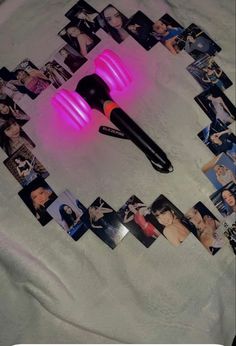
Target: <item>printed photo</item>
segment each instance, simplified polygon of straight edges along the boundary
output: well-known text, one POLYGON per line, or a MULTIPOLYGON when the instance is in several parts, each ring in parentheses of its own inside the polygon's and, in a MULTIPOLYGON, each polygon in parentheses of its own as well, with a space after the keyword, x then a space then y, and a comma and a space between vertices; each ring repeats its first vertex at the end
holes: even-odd
POLYGON ((65 41, 79 53, 84 57, 86 57, 91 50, 101 41, 96 35, 88 31, 84 25, 83 24, 79 24, 75 22, 71 22, 65 26, 58 34, 61 38, 65 41))
POLYGON ((225 229, 224 234, 229 241, 230 244, 235 255, 236 255, 236 214, 234 211, 233 213, 225 218, 224 221, 223 225, 226 230, 225 229))
POLYGON ((217 53, 221 51, 221 48, 203 31, 195 24, 193 23, 188 27, 178 36, 177 41, 178 50, 180 51, 183 49, 195 60, 202 58, 205 55, 213 56, 217 53))
POLYGON ((222 153, 203 166, 202 169, 203 172, 208 178, 216 189, 218 189, 222 187, 231 182, 235 183, 236 185, 236 167, 232 160, 226 155, 227 154, 222 153))
POLYGON ((125 236, 128 232, 128 229, 123 225, 118 217, 116 212, 103 200, 99 196, 81 217, 81 221, 89 228, 102 240, 110 247, 114 249, 118 244, 125 236))
POLYGON ((213 203, 219 211, 224 217, 236 212, 236 184, 232 182, 231 182, 226 185, 212 194, 210 198, 213 203))
POLYGON ((11 82, 15 83, 17 82, 20 87, 21 87, 19 91, 23 90, 22 92, 27 94, 30 98, 34 99, 43 91, 49 86, 51 82, 50 81, 45 75, 42 71, 40 71, 29 59, 25 59, 12 71, 15 79, 11 82))
POLYGON ((162 234, 152 225, 151 221, 155 217, 151 214, 151 210, 139 199, 133 194, 127 201, 119 210, 117 213, 122 222, 129 230, 144 246, 148 247, 162 234))
POLYGON ((185 215, 186 218, 195 226, 197 230, 197 235, 196 233, 197 238, 207 250, 210 254, 214 255, 223 247, 225 243, 225 239, 218 230, 220 223, 219 221, 209 210, 202 202, 197 202, 193 207, 189 209, 185 215))
POLYGON ((202 140, 215 155, 218 155, 224 152, 226 154, 235 162, 236 162, 236 136, 233 134, 231 129, 226 126, 219 120, 213 122, 205 128, 199 133, 198 132, 198 137, 202 140))
POLYGON ((86 2, 82 0, 79 0, 65 15, 70 21, 74 21, 78 23, 78 25, 83 23, 84 27, 86 27, 89 32, 93 32, 94 33, 99 29, 99 25, 98 24, 95 20, 98 14, 98 12, 91 6, 86 2))
POLYGON ((68 44, 59 49, 59 50, 54 56, 54 60, 58 61, 57 62, 71 73, 74 73, 88 60, 80 54, 74 49, 69 45, 68 44))
POLYGON ((168 14, 165 14, 153 24, 152 29, 152 34, 156 39, 159 43, 160 42, 174 55, 179 53, 178 42, 178 36, 183 33, 184 29, 183 27, 168 14))
POLYGON ((171 203, 164 195, 160 195, 151 205, 151 211, 154 216, 156 221, 155 226, 159 232, 163 234, 167 238, 171 244, 175 246, 179 246, 187 237, 191 231, 196 237, 197 233, 196 227, 184 216, 182 212, 171 203))
POLYGON ((13 155, 8 158, 3 162, 10 172, 23 187, 28 185, 30 183, 36 178, 41 177, 44 179, 50 175, 46 169, 42 164, 25 145, 22 145, 13 155))
POLYGON ((208 89, 209 87, 216 86, 223 91, 232 85, 231 81, 223 71, 215 62, 212 57, 211 57, 207 55, 197 60, 191 64, 187 67, 187 70, 200 85, 204 90, 208 89))
POLYGON ((194 99, 199 105, 209 118, 213 121, 218 119, 222 121, 226 125, 231 124, 236 118, 236 108, 222 91, 216 86, 211 87, 194 98, 194 99))
POLYGON ((124 41, 129 35, 127 31, 124 28, 127 23, 128 19, 128 18, 123 15, 119 10, 112 5, 110 4, 102 11, 101 12, 96 19, 96 20, 101 28, 111 36, 116 42, 120 43, 124 41))
POLYGON ((30 118, 10 97, 6 95, 7 96, 3 99, 0 98, 0 129, 2 125, 4 125, 7 120, 12 117, 16 119, 17 123, 22 126, 27 122, 30 118))
POLYGON ((24 94, 28 94, 28 92, 26 88, 15 78, 14 74, 10 72, 7 68, 4 67, 0 69, 0 101, 5 100, 7 96, 13 99, 13 101, 17 103, 18 102, 23 98, 24 94))
POLYGON ((24 145, 30 150, 31 150, 36 146, 33 142, 23 130, 14 117, 9 117, 1 127, 0 130, 0 147, 5 151, 8 156, 10 156, 23 145, 24 145))
POLYGON ((153 31, 153 26, 154 22, 148 18, 145 14, 140 11, 138 11, 129 19, 125 26, 125 28, 130 35, 141 45, 144 49, 149 50, 155 45, 157 44, 158 40, 154 37, 152 33, 153 31))
POLYGON ((57 197, 57 196, 43 178, 37 178, 25 187, 18 193, 20 197, 36 218, 42 226, 45 226, 48 222, 52 220, 52 218, 46 210, 49 206, 57 197))
POLYGON ((58 63, 54 60, 47 62, 43 68, 42 69, 43 72, 46 76, 51 82, 53 86, 57 89, 58 88, 65 82, 70 78, 71 78, 71 74, 58 63))
POLYGON ((80 201, 73 196, 69 190, 65 190, 65 191, 58 196, 58 197, 47 209, 48 212, 53 218, 64 230, 69 235, 76 241, 88 230, 87 226, 81 222, 81 217, 86 210, 86 209, 80 201))

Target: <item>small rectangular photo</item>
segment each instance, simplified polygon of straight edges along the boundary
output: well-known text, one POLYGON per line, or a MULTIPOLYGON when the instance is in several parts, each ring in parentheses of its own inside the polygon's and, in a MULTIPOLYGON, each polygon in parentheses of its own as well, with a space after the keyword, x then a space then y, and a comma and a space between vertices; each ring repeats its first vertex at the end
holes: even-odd
POLYGON ((220 223, 219 221, 201 201, 197 203, 185 213, 185 217, 195 226, 197 230, 197 235, 196 233, 197 238, 207 250, 210 254, 214 255, 224 246, 225 242, 225 238, 220 234, 219 229, 220 223))
POLYGON ((236 108, 223 92, 217 86, 213 86, 203 92, 194 98, 194 99, 199 105, 205 113, 210 119, 211 121, 220 120, 227 126, 231 124, 236 118, 236 108))
POLYGON ((107 33, 118 43, 120 43, 124 41, 129 35, 127 31, 124 28, 128 21, 128 18, 123 14, 115 7, 110 4, 102 10, 98 16, 97 15, 96 21, 101 28, 107 33))
POLYGON ((5 151, 8 156, 10 156, 23 145, 24 145, 30 150, 31 150, 36 146, 33 142, 29 137, 22 129, 22 128, 14 117, 9 117, 1 127, 0 130, 0 147, 5 151))
POLYGON ((153 225, 151 222, 153 220, 153 216, 149 208, 139 199, 133 194, 127 201, 118 211, 117 213, 122 222, 129 230, 142 244, 148 248, 161 234, 153 225))
POLYGON ((36 157, 25 145, 22 145, 17 151, 3 162, 4 164, 15 178, 23 187, 28 185, 30 183, 35 179, 39 177, 46 179, 49 175, 49 173, 39 160, 36 157))
POLYGON ((87 28, 89 32, 95 33, 99 28, 98 24, 95 20, 97 16, 99 13, 91 6, 86 2, 84 0, 80 0, 69 10, 68 11, 65 15, 70 21, 74 21, 78 23, 78 24, 82 24, 87 28))
POLYGON ((33 214, 43 227, 44 226, 53 219, 52 218, 47 211, 47 209, 52 202, 58 197, 51 188, 42 177, 38 177, 22 189, 18 194, 23 201, 33 214))
POLYGON ((187 67, 187 70, 200 85, 204 90, 208 89, 209 87, 216 86, 223 91, 229 87, 233 84, 232 82, 223 71, 216 63, 213 59, 214 58, 207 55, 195 61, 187 67))
POLYGON ((218 120, 214 122, 213 122, 202 130, 202 131, 198 133, 198 137, 202 140, 204 144, 206 144, 209 149, 215 154, 213 155, 218 155, 224 152, 226 154, 236 163, 236 137, 232 132, 232 130, 225 125, 219 120, 218 120))
POLYGON ((73 74, 88 60, 80 54, 68 44, 66 44, 60 48, 58 52, 57 51, 52 59, 57 61, 57 62, 71 73, 73 74))
POLYGON ((76 22, 71 22, 65 26, 58 34, 65 42, 75 49, 78 53, 84 57, 86 57, 91 50, 101 41, 96 35, 90 32, 86 28, 83 23, 79 24, 76 22))
POLYGON ((178 40, 179 35, 183 33, 184 29, 177 21, 168 14, 167 13, 164 15, 159 19, 154 22, 152 29, 153 29, 152 34, 157 40, 157 41, 162 43, 171 53, 175 55, 179 53, 178 40))
POLYGON ((210 196, 210 198, 213 203, 222 215, 225 217, 235 212, 236 212, 236 184, 232 182, 231 182, 219 189, 210 196))
POLYGON ((226 230, 225 229, 224 234, 228 240, 230 245, 231 246, 234 253, 236 256, 236 212, 234 212, 228 216, 224 219, 224 221, 223 225, 226 230))
POLYGON ((151 211, 155 218, 155 223, 154 225, 158 231, 164 235, 166 239, 168 239, 171 244, 177 247, 184 241, 191 232, 196 236, 197 232, 196 227, 186 218, 182 212, 163 195, 160 195, 150 206, 151 211))
POLYGON ((12 72, 14 76, 14 79, 18 81, 20 88, 21 86, 20 91, 22 90, 24 94, 25 93, 32 99, 34 99, 51 84, 50 80, 45 76, 42 71, 41 71, 28 59, 24 59, 12 72))
POLYGON ((159 42, 158 41, 153 35, 153 26, 154 22, 146 16, 143 12, 139 11, 132 16, 130 18, 127 23, 126 22, 125 28, 130 35, 141 45, 144 49, 149 50, 155 45, 159 42))
POLYGON ((81 238, 81 236, 89 229, 85 224, 81 222, 81 218, 86 209, 82 203, 77 199, 73 196, 69 190, 66 190, 60 194, 55 200, 47 209, 47 211, 59 225, 63 228, 65 232, 69 235, 76 241, 81 238))
POLYGON ((98 197, 81 217, 81 221, 89 228, 102 240, 111 248, 114 249, 118 244, 125 236, 129 232, 127 228, 123 225, 118 217, 116 212, 100 197, 98 197))
POLYGON ((180 52, 183 49, 195 60, 202 58, 203 56, 207 54, 210 56, 215 56, 216 54, 217 53, 221 51, 221 48, 199 27, 195 24, 193 23, 188 27, 178 36, 177 41, 177 45, 180 52))
POLYGON ((6 67, 2 67, 0 70, 0 100, 4 100, 7 96, 13 99, 13 101, 17 103, 18 102, 23 98, 24 94, 27 94, 27 89, 23 87, 20 82, 16 79, 15 75, 9 71, 6 67))
POLYGON ((1 99, 0 97, 0 127, 5 124, 5 123, 9 118, 10 117, 14 117, 19 125, 23 126, 30 118, 30 116, 25 113, 13 100, 13 99, 6 95, 7 96, 1 99))
POLYGON ((218 189, 231 182, 232 182, 236 183, 236 167, 234 163, 226 154, 223 153, 215 157, 209 162, 205 164, 202 168, 203 173, 206 175, 216 189, 218 189))
POLYGON ((64 68, 57 62, 54 60, 50 60, 52 61, 48 61, 41 69, 42 71, 51 82, 55 89, 56 88, 57 89, 58 88, 70 78, 73 76, 64 68))

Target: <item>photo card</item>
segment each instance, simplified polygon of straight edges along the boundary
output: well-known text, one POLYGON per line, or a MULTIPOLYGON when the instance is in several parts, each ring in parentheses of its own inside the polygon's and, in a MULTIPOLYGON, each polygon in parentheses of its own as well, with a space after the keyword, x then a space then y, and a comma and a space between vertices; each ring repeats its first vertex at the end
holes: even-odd
POLYGON ((229 87, 233 84, 232 82, 223 71, 216 63, 213 59, 215 57, 211 57, 207 55, 206 55, 201 58, 195 61, 187 67, 187 70, 200 85, 204 90, 208 89, 209 87, 216 86, 222 90, 223 91, 229 87))
POLYGON ((58 88, 68 80, 72 75, 64 68, 57 62, 54 60, 49 60, 41 69, 42 71, 50 81, 52 84, 56 89, 58 88))
POLYGON ((70 45, 66 44, 67 45, 62 46, 54 55, 52 59, 56 61, 63 67, 68 70, 71 74, 73 74, 88 60, 80 54, 74 49, 70 45))
POLYGON ((231 182, 219 189, 210 196, 210 198, 213 203, 219 211, 224 217, 229 215, 236 211, 236 184, 232 182, 231 182))
POLYGON ((205 164, 202 168, 203 173, 204 173, 211 182, 213 185, 217 190, 231 182, 236 183, 236 166, 232 160, 224 153, 221 154, 215 157, 209 162, 205 164))
POLYGON ((83 24, 83 23, 78 24, 78 23, 73 21, 69 23, 57 34, 63 39, 63 40, 77 51, 81 56, 86 57, 91 50, 101 41, 99 37, 92 33, 88 31, 88 30, 83 24))
POLYGON ((224 221, 223 225, 226 230, 225 229, 224 234, 229 241, 230 246, 231 246, 234 253, 236 256, 236 213, 234 212, 228 216, 224 219, 224 221))
POLYGON ((38 177, 22 189, 18 194, 23 201, 33 214, 43 227, 44 226, 53 219, 47 211, 47 209, 52 202, 58 197, 51 188, 42 177, 38 177))
POLYGON ((198 137, 202 140, 204 144, 206 144, 209 149, 215 154, 213 155, 218 155, 224 152, 226 154, 235 162, 236 162, 236 137, 232 132, 232 130, 225 125, 219 120, 213 122, 202 130, 202 131, 198 133, 198 137))
POLYGON ((213 86, 204 91, 200 94, 194 98, 194 99, 205 113, 209 117, 211 121, 220 120, 227 126, 231 124, 236 118, 236 108, 223 92, 217 86, 213 86))
POLYGON ((144 49, 149 50, 155 45, 159 42, 158 41, 153 35, 153 26, 154 22, 146 16, 143 12, 139 11, 138 11, 132 16, 131 16, 127 23, 126 22, 125 28, 130 35, 141 45, 144 49))
POLYGON ((214 255, 223 247, 225 243, 225 239, 218 230, 220 225, 219 221, 201 201, 197 203, 185 213, 185 217, 196 227, 197 231, 196 236, 197 238, 207 250, 210 254, 214 255))
POLYGON ((203 30, 195 24, 193 23, 188 27, 179 35, 178 34, 177 43, 178 49, 180 52, 183 48, 194 60, 197 60, 201 58, 205 55, 214 56, 219 52, 221 51, 221 49, 203 30))
POLYGON ((179 35, 183 33, 184 29, 177 21, 168 14, 167 13, 162 16, 162 17, 155 21, 155 22, 152 27, 152 34, 157 40, 157 41, 162 43, 171 53, 175 55, 179 53, 178 43, 178 39, 179 35))
POLYGON ((86 209, 82 203, 77 199, 73 196, 69 190, 66 190, 60 194, 55 200, 47 209, 47 211, 53 218, 64 230, 69 235, 76 241, 81 238, 81 236, 89 229, 85 224, 81 222, 81 218, 86 209))
POLYGON ((14 177, 23 187, 28 185, 30 183, 35 179, 39 177, 46 179, 49 175, 49 173, 39 160, 36 157, 25 145, 22 145, 17 151, 3 162, 8 169, 14 177))
POLYGON ((115 7, 110 4, 104 8, 97 17, 96 21, 100 27, 114 39, 117 43, 121 43, 122 42, 129 36, 128 32, 124 29, 128 21, 128 18, 123 14, 115 7))
POLYGON ((122 222, 128 229, 142 244, 148 248, 161 234, 154 226, 151 222, 154 217, 151 213, 150 209, 137 197, 133 194, 126 202, 118 211, 117 213, 122 222))
POLYGON ((30 116, 25 113, 13 100, 13 99, 6 95, 6 97, 2 99, 0 97, 0 127, 5 124, 5 123, 9 118, 10 117, 14 117, 19 125, 22 126, 30 119, 30 116))
POLYGON ((14 80, 13 82, 17 81, 19 86, 20 86, 20 90, 18 91, 25 93, 32 99, 34 99, 51 84, 50 80, 46 77, 44 73, 37 68, 28 58, 26 58, 19 64, 18 65, 12 72, 14 76, 14 80))
POLYGON ((84 0, 80 0, 64 15, 71 21, 77 22, 79 24, 83 24, 85 28, 86 27, 89 32, 94 33, 100 28, 98 22, 96 22, 96 18, 99 13, 91 6, 85 1, 84 0))
POLYGON ((81 217, 81 221, 89 228, 102 240, 110 247, 114 249, 118 244, 125 236, 128 232, 128 230, 121 222, 116 212, 100 197, 98 197, 81 217))
POLYGON ((10 72, 6 67, 2 67, 0 70, 0 101, 5 100, 7 96, 13 99, 13 101, 17 103, 18 102, 23 98, 24 94, 27 94, 27 89, 15 78, 14 73, 10 72))
POLYGON ((195 226, 188 220, 180 210, 163 195, 160 195, 150 206, 151 211, 155 218, 155 228, 166 237, 172 245, 177 247, 184 241, 191 232, 196 236, 197 231, 195 226))
POLYGON ((17 120, 13 117, 9 117, 1 127, 0 130, 0 147, 5 151, 8 156, 10 156, 24 144, 29 150, 34 149, 35 145, 31 139, 29 137, 22 129, 17 120))

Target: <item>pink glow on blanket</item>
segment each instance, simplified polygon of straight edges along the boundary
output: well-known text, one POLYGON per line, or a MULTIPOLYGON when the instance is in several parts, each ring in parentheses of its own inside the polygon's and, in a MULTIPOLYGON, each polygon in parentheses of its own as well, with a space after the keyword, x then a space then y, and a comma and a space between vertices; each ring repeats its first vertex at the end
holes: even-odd
POLYGON ((86 126, 90 120, 90 116, 91 108, 81 96, 77 93, 73 91, 69 91, 64 89, 60 89, 53 97, 51 101, 53 106, 56 110, 63 118, 65 120, 69 122, 73 125, 80 129, 86 126))
POLYGON ((131 82, 131 77, 119 56, 112 51, 107 49, 95 59, 95 71, 109 86, 111 91, 116 90, 121 91, 127 87, 131 82))

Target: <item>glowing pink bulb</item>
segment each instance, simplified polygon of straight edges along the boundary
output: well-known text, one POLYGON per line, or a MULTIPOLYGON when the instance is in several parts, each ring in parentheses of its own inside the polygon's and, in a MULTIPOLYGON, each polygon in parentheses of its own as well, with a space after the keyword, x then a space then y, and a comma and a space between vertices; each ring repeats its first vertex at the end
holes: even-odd
POLYGON ((117 90, 121 91, 129 85, 131 81, 131 78, 119 56, 112 51, 107 49, 95 59, 95 71, 109 86, 111 90, 117 90))
POLYGON ((59 114, 65 118, 70 118, 73 122, 78 128, 82 128, 86 126, 90 119, 90 114, 91 108, 81 96, 77 93, 73 91, 69 91, 64 89, 61 89, 54 95, 51 101, 53 106, 59 114))

